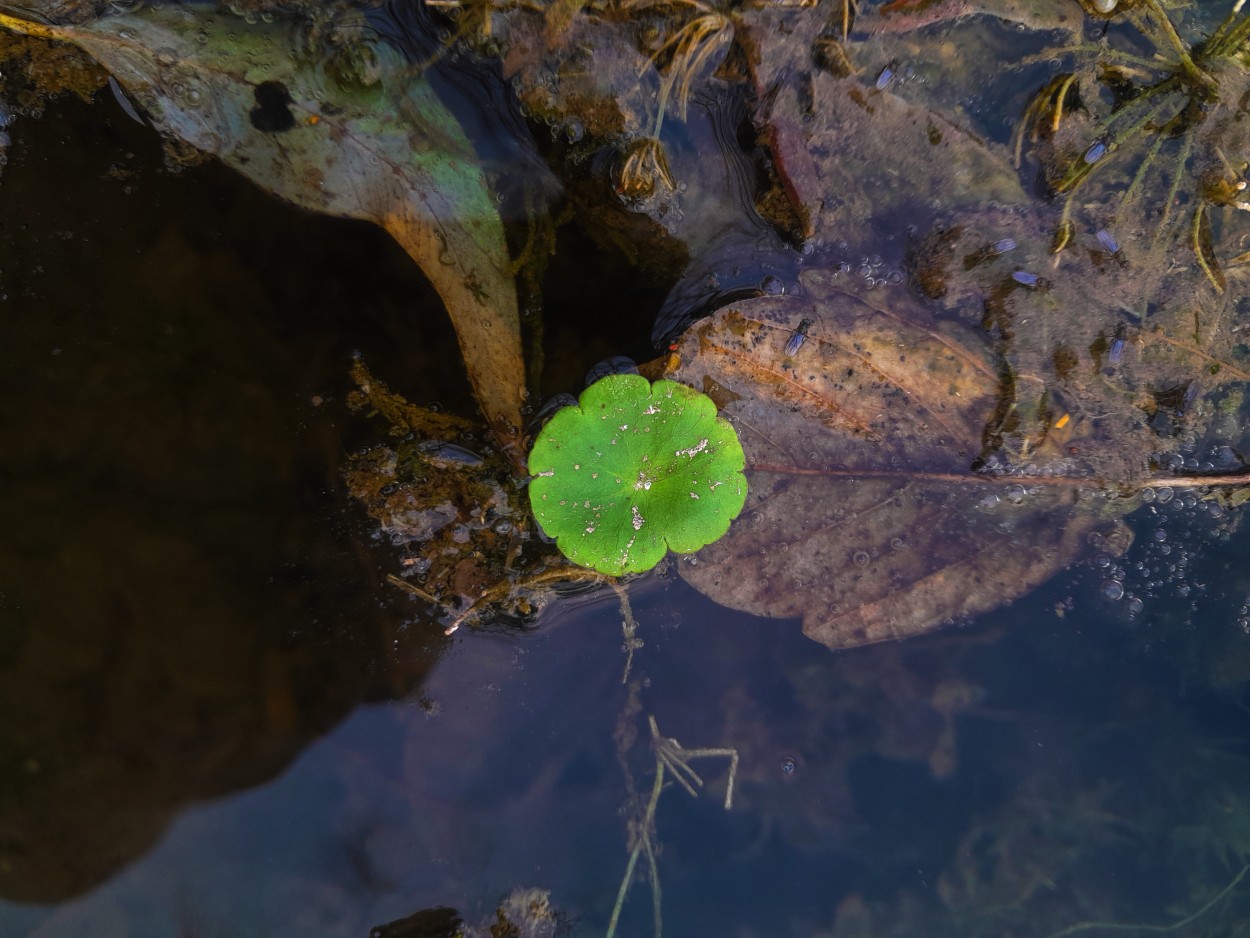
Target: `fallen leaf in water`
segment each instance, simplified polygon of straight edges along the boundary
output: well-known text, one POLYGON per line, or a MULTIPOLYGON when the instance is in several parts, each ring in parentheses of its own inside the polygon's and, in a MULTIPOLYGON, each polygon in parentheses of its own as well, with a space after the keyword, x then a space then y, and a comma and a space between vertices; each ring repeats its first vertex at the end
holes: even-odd
POLYGON ((875 7, 871 14, 860 23, 872 32, 905 32, 940 23, 946 23, 978 15, 991 16, 1031 30, 1062 30, 1074 34, 1078 33, 1084 18, 1083 10, 1076 0, 890 0, 875 7))
POLYGON ((321 49, 290 22, 250 22, 204 6, 165 4, 60 27, 0 13, 0 24, 18 32, 74 43, 107 69, 162 132, 215 156, 273 194, 318 213, 369 220, 383 226, 417 262, 442 297, 453 322, 476 397, 498 441, 521 463, 520 414, 524 377, 516 296, 501 220, 469 140, 426 81, 362 21, 345 24, 335 32, 339 46, 321 49))
POLYGON ((1072 562, 1092 540, 1113 554, 1127 546, 1127 533, 1113 522, 1136 503, 1099 490, 1070 463, 1065 475, 993 477, 971 471, 983 454, 983 435, 996 410, 1002 379, 985 344, 953 324, 937 323, 900 291, 878 291, 861 296, 830 283, 827 274, 809 274, 805 282, 813 297, 762 297, 728 307, 689 330, 678 349, 682 363, 669 375, 710 393, 737 427, 746 453, 749 493, 742 515, 726 537, 696 554, 696 563, 679 565, 684 578, 719 602, 760 615, 803 618, 805 634, 835 649, 905 637, 997 607, 1027 592, 1072 562))
POLYGON ((991 202, 1021 204, 1027 200, 1015 172, 997 147, 991 146, 954 120, 892 94, 890 70, 901 66, 879 62, 880 73, 837 77, 814 67, 818 56, 828 59, 828 24, 816 16, 796 17, 774 7, 744 12, 739 32, 750 66, 751 80, 760 103, 755 114, 783 187, 804 223, 803 236, 854 241, 862 232, 873 241, 869 226, 898 227, 899 212, 909 212, 908 223, 927 220, 914 214, 921 205, 927 217, 991 202), (806 73, 803 81, 795 81, 794 73, 806 73))

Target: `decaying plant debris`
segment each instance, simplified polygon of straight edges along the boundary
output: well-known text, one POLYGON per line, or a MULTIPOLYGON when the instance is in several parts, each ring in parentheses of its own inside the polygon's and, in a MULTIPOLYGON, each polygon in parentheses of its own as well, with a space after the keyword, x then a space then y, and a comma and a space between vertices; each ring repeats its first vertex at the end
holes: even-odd
POLYGON ((1236 490, 1243 466, 1235 460, 1178 480, 1173 460, 1197 462, 1240 417, 1249 365, 1241 284, 1241 101, 1250 15, 1235 9, 1208 25, 1147 0, 1112 10, 1060 0, 1007 4, 747 4, 716 7, 693 0, 534 5, 459 1, 430 5, 452 26, 424 61, 404 61, 371 20, 371 5, 258 4, 231 14, 201 5, 120 12, 52 4, 2 22, 14 31, 73 44, 99 60, 162 132, 218 156, 281 196, 318 211, 367 217, 390 229, 432 280, 451 313, 485 424, 467 447, 468 426, 415 421, 375 378, 361 378, 363 399, 386 416, 401 442, 357 456, 347 481, 388 536, 405 547, 406 588, 459 614, 524 583, 549 583, 562 569, 519 506, 526 376, 509 248, 489 185, 455 119, 429 91, 424 71, 447 55, 469 54, 497 69, 532 122, 551 131, 536 146, 563 185, 564 212, 643 269, 708 270, 706 308, 725 290, 714 262, 728 232, 762 245, 793 272, 787 296, 728 305, 678 343, 668 373, 719 392, 729 414, 770 426, 749 464, 757 509, 683 572, 714 599, 768 614, 803 617, 809 632, 835 647, 919 633, 1010 600, 1082 555, 1090 540, 1124 546, 1116 522, 1151 483, 1236 490), (1038 92, 1020 95, 1015 140, 999 140, 924 89, 972 81, 925 32, 994 17, 1047 38, 1032 61, 1056 60, 1038 92), (897 226, 908 218, 907 253, 888 276, 837 262, 897 226), (763 564, 731 559, 772 553, 804 558, 803 575, 783 583, 763 564), (332 49, 330 75, 317 77, 299 42, 332 49), (280 72, 259 71, 268 43, 285 50, 280 72), (1143 199, 1143 179, 1164 176, 1164 200, 1143 199), (1035 170, 1055 198, 1028 195, 1035 170), (1015 567, 989 562, 1010 553, 1015 567))

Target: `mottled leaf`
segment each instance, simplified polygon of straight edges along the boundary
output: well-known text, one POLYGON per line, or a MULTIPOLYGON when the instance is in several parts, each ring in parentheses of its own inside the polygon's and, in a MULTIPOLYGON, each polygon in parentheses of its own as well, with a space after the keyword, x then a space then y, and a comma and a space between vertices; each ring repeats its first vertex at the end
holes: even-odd
POLYGON ((1094 537, 1111 549, 1127 543, 1111 522, 1131 501, 1104 497, 1069 478, 1048 476, 997 477, 975 473, 987 424, 995 419, 1001 379, 981 341, 926 317, 902 291, 877 291, 860 296, 830 283, 830 275, 807 276, 808 297, 765 297, 730 306, 688 331, 678 350, 682 362, 670 376, 711 393, 741 433, 750 490, 744 512, 725 537, 680 566, 685 579, 721 603, 762 615, 803 618, 804 633, 834 649, 919 634, 947 622, 984 612, 1023 594, 1070 563, 1094 537))

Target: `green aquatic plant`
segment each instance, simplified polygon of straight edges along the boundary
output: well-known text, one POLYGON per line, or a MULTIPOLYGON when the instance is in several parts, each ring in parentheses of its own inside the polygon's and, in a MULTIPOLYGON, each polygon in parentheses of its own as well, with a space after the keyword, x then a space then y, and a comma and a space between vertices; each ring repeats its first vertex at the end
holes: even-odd
POLYGON ((718 415, 711 398, 677 382, 663 380, 651 383, 639 375, 612 375, 586 388, 578 404, 559 411, 540 433, 529 456, 531 506, 539 524, 571 561, 612 576, 649 570, 670 550, 688 554, 722 537, 741 510, 746 494, 743 451, 733 427, 718 415))
POLYGON ((1118 215, 1133 207, 1146 208, 1155 240, 1179 227, 1180 235, 1214 290, 1223 293, 1227 282, 1212 244, 1209 207, 1250 208, 1245 196, 1247 163, 1240 155, 1240 104, 1250 86, 1250 15, 1238 1, 1209 35, 1192 45, 1183 39, 1161 0, 1143 0, 1118 10, 1156 50, 1149 56, 1100 43, 1068 51, 1093 52, 1090 68, 1056 75, 1031 101, 1016 132, 1017 163, 1025 137, 1051 141, 1050 153, 1042 153, 1043 175, 1049 190, 1065 198, 1062 218, 1054 246, 1055 254, 1067 247, 1073 232, 1071 217, 1078 193, 1096 176, 1109 175, 1108 168, 1127 161, 1118 215), (1140 206, 1151 188, 1142 183, 1151 172, 1161 174, 1165 196, 1154 206, 1140 206), (1109 111, 1097 116, 1098 100, 1081 94, 1099 86, 1111 100, 1109 111))

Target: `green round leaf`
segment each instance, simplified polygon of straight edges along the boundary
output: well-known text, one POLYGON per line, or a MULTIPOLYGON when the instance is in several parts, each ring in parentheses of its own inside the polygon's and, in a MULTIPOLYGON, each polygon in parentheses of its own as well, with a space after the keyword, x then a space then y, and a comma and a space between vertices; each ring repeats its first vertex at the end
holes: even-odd
POLYGON ((560 410, 539 434, 529 458, 531 504, 537 521, 570 560, 610 575, 649 570, 670 550, 688 554, 722 537, 743 506, 746 494, 743 451, 733 427, 717 413, 712 399, 682 384, 666 380, 651 383, 638 375, 614 375, 596 382, 583 392, 578 406, 560 410))

